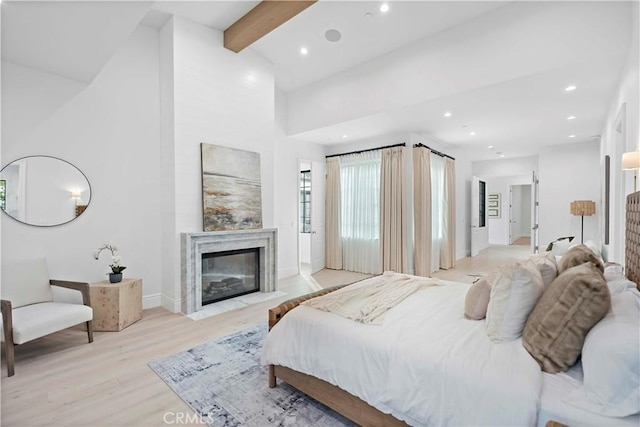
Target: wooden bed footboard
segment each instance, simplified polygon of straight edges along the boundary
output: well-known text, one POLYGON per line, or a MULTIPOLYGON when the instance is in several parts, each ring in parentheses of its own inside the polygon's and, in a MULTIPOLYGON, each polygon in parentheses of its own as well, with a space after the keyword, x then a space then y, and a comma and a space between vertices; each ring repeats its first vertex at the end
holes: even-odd
POLYGON ((327 288, 295 298, 288 300, 269 310, 269 330, 271 330, 286 313, 299 305, 303 302, 312 298, 325 295, 348 285, 347 283, 343 285, 339 285, 327 288))

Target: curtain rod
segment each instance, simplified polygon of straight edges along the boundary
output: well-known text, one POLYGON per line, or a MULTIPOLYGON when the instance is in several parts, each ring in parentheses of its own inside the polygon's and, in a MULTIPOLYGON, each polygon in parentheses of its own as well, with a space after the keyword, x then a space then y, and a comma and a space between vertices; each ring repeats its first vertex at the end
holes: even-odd
POLYGON ((402 146, 406 146, 406 143, 401 143, 399 144, 391 145, 368 149, 361 150, 339 154, 327 155, 326 158, 336 157, 345 155, 356 154, 372 151, 381 150, 383 149, 397 147, 402 146))
POLYGON ((451 159, 455 161, 455 158, 453 157, 433 149, 421 143, 417 143, 419 144, 414 144, 414 148, 419 147, 423 147, 428 149, 433 153, 442 157, 446 157, 451 159))

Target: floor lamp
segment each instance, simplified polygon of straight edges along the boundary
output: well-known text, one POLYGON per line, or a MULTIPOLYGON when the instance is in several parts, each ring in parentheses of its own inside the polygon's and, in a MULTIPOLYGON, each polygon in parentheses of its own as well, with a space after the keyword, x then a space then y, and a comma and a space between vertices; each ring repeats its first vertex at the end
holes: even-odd
POLYGON ((634 188, 633 192, 636 192, 637 170, 640 166, 640 151, 636 151, 630 152, 623 153, 622 162, 622 170, 634 170, 634 188))
POLYGON ((595 214, 595 202, 586 200, 572 201, 570 206, 571 214, 577 216, 581 216, 581 243, 584 243, 583 239, 584 229, 584 216, 590 216, 595 214))

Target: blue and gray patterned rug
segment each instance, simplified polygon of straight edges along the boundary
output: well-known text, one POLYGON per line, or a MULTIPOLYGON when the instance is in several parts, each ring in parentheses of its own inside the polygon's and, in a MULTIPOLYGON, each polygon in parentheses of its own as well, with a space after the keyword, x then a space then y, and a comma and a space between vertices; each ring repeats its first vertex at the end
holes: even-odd
POLYGON ((281 381, 275 389, 268 388, 268 367, 260 365, 260 354, 267 331, 266 323, 199 346, 185 352, 179 353, 148 364, 170 388, 198 414, 198 418, 211 426, 245 426, 249 427, 278 426, 354 426, 351 422, 330 409, 281 381))

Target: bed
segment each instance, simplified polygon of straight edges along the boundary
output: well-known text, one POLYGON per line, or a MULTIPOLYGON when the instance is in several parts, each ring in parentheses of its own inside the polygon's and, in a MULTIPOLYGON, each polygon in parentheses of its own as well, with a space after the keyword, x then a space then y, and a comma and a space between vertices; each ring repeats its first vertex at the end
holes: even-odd
MULTIPOLYGON (((291 385, 361 425, 373 426, 424 425, 544 425, 640 426, 640 414, 623 417, 600 416, 566 402, 565 396, 579 396, 583 386, 582 369, 579 362, 566 372, 555 374, 544 373, 523 347, 521 339, 496 345, 489 341, 483 329, 483 323, 464 319, 461 309, 469 284, 442 281, 441 286, 434 286, 416 293, 388 312, 383 325, 372 327, 300 304, 310 298, 336 291, 339 287, 320 291, 280 305, 269 311, 270 332, 263 350, 262 361, 270 367, 269 387, 275 387, 277 378, 291 385)), ((626 265, 628 278, 637 280, 640 275, 640 191, 628 197, 626 265)))

